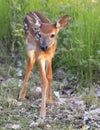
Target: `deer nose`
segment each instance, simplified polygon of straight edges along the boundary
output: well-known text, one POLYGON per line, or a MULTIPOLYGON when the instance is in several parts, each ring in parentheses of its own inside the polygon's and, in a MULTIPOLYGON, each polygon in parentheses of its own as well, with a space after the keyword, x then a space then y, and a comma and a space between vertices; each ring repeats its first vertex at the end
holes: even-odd
POLYGON ((46 51, 48 47, 47 45, 41 45, 40 48, 44 51, 46 51))
POLYGON ((47 43, 45 38, 44 38, 40 46, 40 48, 44 51, 46 51, 48 48, 47 43))

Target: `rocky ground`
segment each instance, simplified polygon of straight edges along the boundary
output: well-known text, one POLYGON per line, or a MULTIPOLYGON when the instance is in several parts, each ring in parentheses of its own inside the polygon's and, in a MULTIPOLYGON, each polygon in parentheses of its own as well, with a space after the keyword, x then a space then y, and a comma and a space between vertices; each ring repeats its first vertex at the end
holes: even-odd
POLYGON ((26 99, 26 100, 22 101, 18 101, 18 94, 21 88, 23 80, 23 71, 19 68, 13 68, 11 66, 7 72, 6 69, 3 69, 3 72, 0 77, 0 130, 16 129, 21 130, 34 130, 32 129, 39 130, 100 130, 100 86, 99 82, 96 84, 90 83, 84 90, 81 85, 81 84, 76 82, 77 78, 73 76, 69 77, 71 78, 66 77, 66 73, 61 70, 54 73, 53 88, 53 94, 54 100, 52 105, 51 106, 47 104, 47 115, 45 119, 42 119, 39 115, 41 104, 41 93, 40 80, 38 70, 34 75, 32 71, 31 76, 29 83, 26 99))

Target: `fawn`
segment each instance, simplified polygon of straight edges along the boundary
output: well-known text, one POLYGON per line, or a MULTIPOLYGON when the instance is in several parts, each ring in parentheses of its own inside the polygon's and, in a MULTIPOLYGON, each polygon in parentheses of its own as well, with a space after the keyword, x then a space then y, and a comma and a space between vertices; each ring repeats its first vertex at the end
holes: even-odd
POLYGON ((40 12, 36 11, 32 11, 34 12, 29 12, 26 16, 24 20, 25 41, 26 50, 29 58, 28 59, 27 65, 26 74, 23 85, 22 89, 20 92, 19 96, 19 100, 24 99, 26 95, 26 90, 30 74, 31 71, 36 60, 38 63, 39 68, 40 72, 41 78, 42 96, 42 98, 41 113, 40 111, 41 116, 45 117, 46 113, 46 96, 47 94, 48 102, 51 103, 52 103, 52 59, 54 55, 55 49, 56 51, 57 41, 57 35, 60 29, 65 28, 68 24, 70 19, 68 15, 66 15, 62 17, 54 24, 40 12))

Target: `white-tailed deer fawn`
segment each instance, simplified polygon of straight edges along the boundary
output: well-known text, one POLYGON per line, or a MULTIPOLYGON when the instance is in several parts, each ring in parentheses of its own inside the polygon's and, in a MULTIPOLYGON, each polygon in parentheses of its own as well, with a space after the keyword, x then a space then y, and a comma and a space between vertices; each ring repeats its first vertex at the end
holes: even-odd
POLYGON ((41 77, 42 97, 41 114, 43 116, 47 115, 46 114, 46 94, 49 102, 50 103, 52 103, 52 59, 54 55, 54 53, 56 49, 57 43, 57 39, 56 37, 60 29, 65 28, 68 24, 69 20, 69 16, 67 15, 66 15, 62 17, 54 24, 41 13, 36 11, 32 11, 34 12, 29 12, 26 16, 24 20, 25 41, 26 48, 28 56, 29 57, 27 65, 26 74, 23 85, 21 92, 20 90, 19 98, 20 100, 25 98, 27 85, 29 79, 30 73, 32 69, 35 62, 36 60, 38 63, 41 77))

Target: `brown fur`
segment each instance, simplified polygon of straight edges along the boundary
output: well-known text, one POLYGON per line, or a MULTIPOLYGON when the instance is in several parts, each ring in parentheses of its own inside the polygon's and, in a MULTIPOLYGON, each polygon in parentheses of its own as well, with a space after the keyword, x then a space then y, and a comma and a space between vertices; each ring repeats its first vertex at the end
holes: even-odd
POLYGON ((42 13, 34 11, 27 14, 24 20, 24 29, 26 34, 25 38, 25 42, 27 53, 29 58, 27 64, 26 74, 23 85, 21 92, 20 90, 19 98, 20 100, 25 98, 27 85, 29 79, 30 73, 33 67, 36 60, 37 60, 40 72, 41 78, 42 96, 41 114, 43 116, 47 115, 46 114, 46 95, 47 95, 49 103, 52 103, 52 59, 54 55, 56 48, 57 44, 57 40, 56 38, 57 34, 61 28, 63 28, 68 25, 69 20, 69 16, 64 16, 59 19, 56 24, 52 24, 42 13), (32 14, 35 13, 35 15, 32 14))

